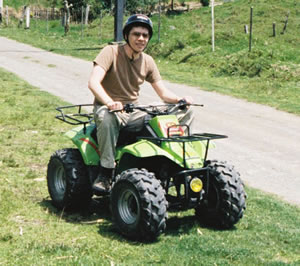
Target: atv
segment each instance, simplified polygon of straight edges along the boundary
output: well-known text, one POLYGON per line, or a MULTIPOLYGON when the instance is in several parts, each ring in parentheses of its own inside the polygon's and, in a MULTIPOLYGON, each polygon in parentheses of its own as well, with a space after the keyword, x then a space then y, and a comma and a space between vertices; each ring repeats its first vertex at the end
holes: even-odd
POLYGON ((109 194, 100 195, 98 191, 93 191, 92 185, 99 172, 99 152, 97 148, 96 126, 93 119, 93 114, 84 110, 92 106, 87 104, 58 107, 59 113, 56 118, 69 124, 77 126, 64 134, 74 143, 77 148, 69 148, 58 150, 51 156, 47 171, 47 178, 48 190, 54 206, 60 209, 76 207, 83 207, 90 203, 92 197, 108 197, 113 220, 120 233, 131 239, 152 240, 156 239, 166 228, 167 211, 180 211, 195 208, 195 214, 203 225, 227 229, 232 228, 242 217, 246 207, 246 195, 240 175, 233 166, 221 161, 207 159, 209 149, 215 146, 212 140, 228 138, 224 135, 205 133, 191 133, 189 125, 180 125, 175 115, 171 114, 178 108, 190 108, 186 102, 181 101, 177 104, 143 105, 125 105, 122 111, 129 112, 140 110, 146 113, 142 130, 138 132, 133 132, 126 127, 120 131, 115 161, 115 169, 112 186, 109 194))

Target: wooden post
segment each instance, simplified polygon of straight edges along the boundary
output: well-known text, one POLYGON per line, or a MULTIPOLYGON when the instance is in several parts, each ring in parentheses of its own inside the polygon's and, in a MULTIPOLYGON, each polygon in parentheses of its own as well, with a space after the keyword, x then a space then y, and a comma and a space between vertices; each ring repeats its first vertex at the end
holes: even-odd
POLYGON ((68 4, 67 0, 65 0, 64 3, 64 15, 65 19, 64 23, 65 24, 64 26, 65 34, 66 36, 69 31, 70 17, 70 9, 72 6, 72 4, 68 4))
POLYGON ((253 7, 251 7, 250 10, 250 29, 249 44, 249 52, 251 52, 252 46, 252 34, 253 24, 252 26, 253 22, 253 7))
POLYGON ((48 25, 49 21, 49 16, 48 7, 46 10, 46 31, 48 34, 49 28, 49 23, 48 25))
POLYGON ((102 36, 102 10, 100 10, 100 14, 99 29, 99 41, 101 44, 102 36))
POLYGON ((82 5, 81 10, 81 37, 83 37, 83 26, 84 28, 83 22, 84 12, 84 8, 82 5))
POLYGON ((86 6, 85 17, 85 25, 88 25, 88 19, 89 15, 90 5, 88 5, 86 6))
POLYGON ((158 42, 160 42, 160 36, 161 22, 161 0, 159 0, 158 13, 159 11, 158 26, 158 42))
POLYGON ((0 0, 0 24, 2 23, 2 19, 3 5, 3 0, 0 0))
POLYGON ((248 25, 244 25, 244 30, 245 34, 246 34, 250 33, 248 31, 248 25))
POLYGON ((25 29, 29 29, 30 27, 30 7, 28 6, 26 6, 25 13, 25 29))
POLYGON ((51 9, 51 13, 50 17, 52 20, 55 19, 55 8, 54 5, 51 9))
POLYGON ((21 28, 22 27, 25 16, 26 6, 23 6, 23 8, 21 16, 19 20, 18 27, 19 28, 21 28))
POLYGON ((284 34, 286 30, 288 22, 289 14, 290 16, 290 11, 289 11, 286 18, 283 30, 281 34, 284 34))
POLYGON ((211 40, 212 50, 214 53, 215 49, 215 16, 214 12, 215 6, 214 8, 215 4, 215 1, 213 0, 211 0, 211 40))
POLYGON ((273 37, 276 37, 276 24, 277 23, 273 22, 273 37))
POLYGON ((9 18, 8 6, 6 4, 6 26, 8 26, 9 18))
POLYGON ((64 27, 65 27, 66 21, 66 14, 63 8, 60 13, 61 13, 61 26, 64 27))

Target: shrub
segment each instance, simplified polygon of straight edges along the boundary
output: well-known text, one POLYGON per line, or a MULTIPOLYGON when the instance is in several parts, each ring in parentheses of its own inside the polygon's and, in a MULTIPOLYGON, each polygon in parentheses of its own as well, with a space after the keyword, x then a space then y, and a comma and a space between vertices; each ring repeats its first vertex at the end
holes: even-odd
POLYGON ((209 6, 210 2, 210 0, 200 0, 200 3, 204 6, 209 6))

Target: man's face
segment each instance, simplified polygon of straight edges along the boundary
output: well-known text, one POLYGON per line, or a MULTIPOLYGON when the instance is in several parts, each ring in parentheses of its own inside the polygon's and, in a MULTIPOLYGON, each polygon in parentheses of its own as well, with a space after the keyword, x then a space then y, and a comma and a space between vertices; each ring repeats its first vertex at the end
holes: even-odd
POLYGON ((140 27, 133 27, 129 33, 128 40, 131 47, 137 52, 142 52, 146 47, 149 40, 149 31, 147 28, 138 26, 140 27))

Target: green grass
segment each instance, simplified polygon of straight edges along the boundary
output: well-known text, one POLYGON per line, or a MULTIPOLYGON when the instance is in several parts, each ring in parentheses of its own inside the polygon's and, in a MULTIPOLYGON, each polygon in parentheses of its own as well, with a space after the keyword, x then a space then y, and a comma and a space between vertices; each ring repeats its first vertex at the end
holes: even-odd
POLYGON ((51 204, 47 189, 46 178, 47 163, 52 153, 61 147, 70 147, 71 143, 61 135, 71 126, 54 119, 56 106, 67 104, 56 97, 43 92, 5 71, 0 69, 0 143, 1 147, 0 164, 0 265, 168 265, 300 265, 300 208, 284 203, 275 197, 247 187, 248 196, 247 209, 243 218, 232 230, 222 231, 201 227, 195 218, 193 210, 176 213, 169 213, 166 232, 155 243, 141 243, 129 241, 118 234, 111 220, 109 210, 105 201, 95 201, 89 210, 81 213, 70 213, 58 212, 51 204))
MULTIPOLYGON (((300 36, 300 4, 294 0, 279 1, 275 0, 260 0, 256 1, 246 0, 238 0, 215 7, 215 52, 211 52, 211 16, 209 7, 203 8, 186 13, 162 17, 161 36, 158 44, 157 28, 158 14, 153 15, 152 19, 154 23, 155 33, 147 51, 156 58, 163 78, 168 80, 200 87, 206 90, 215 91, 267 105, 300 115, 300 54, 299 50, 300 36), (253 40, 251 53, 249 53, 249 34, 244 34, 244 24, 249 25, 250 6, 253 6, 253 40), (284 34, 281 34, 288 11, 290 13, 287 29, 284 34), (272 25, 275 21, 277 26, 277 36, 272 38, 272 25)), ((17 28, 17 22, 11 23, 9 27, 1 27, 0 34, 44 49, 85 59, 92 60, 106 43, 113 40, 113 16, 105 16, 102 20, 100 29, 99 20, 93 21, 81 34, 81 24, 72 24, 68 36, 64 36, 64 31, 59 21, 50 21, 46 32, 46 22, 32 20, 30 31, 17 28)))

